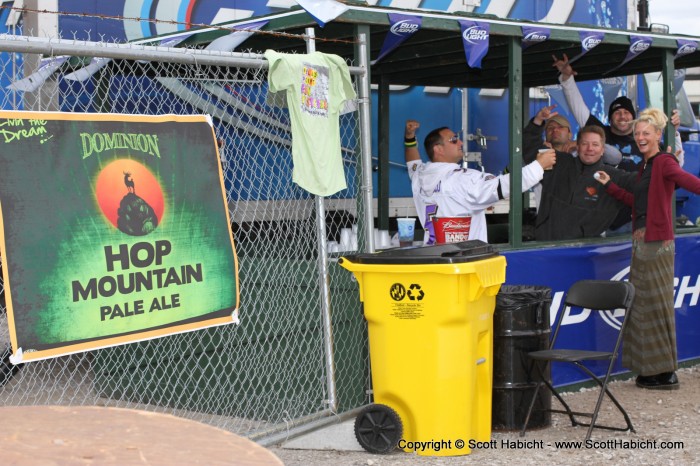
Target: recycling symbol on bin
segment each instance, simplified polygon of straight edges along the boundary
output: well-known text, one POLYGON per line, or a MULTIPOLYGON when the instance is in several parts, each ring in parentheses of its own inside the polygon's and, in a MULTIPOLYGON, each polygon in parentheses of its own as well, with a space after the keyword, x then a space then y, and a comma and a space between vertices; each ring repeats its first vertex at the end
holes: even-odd
POLYGON ((408 296, 410 300, 415 300, 419 301, 423 299, 424 297, 424 293, 419 284, 410 284, 408 292, 408 296))

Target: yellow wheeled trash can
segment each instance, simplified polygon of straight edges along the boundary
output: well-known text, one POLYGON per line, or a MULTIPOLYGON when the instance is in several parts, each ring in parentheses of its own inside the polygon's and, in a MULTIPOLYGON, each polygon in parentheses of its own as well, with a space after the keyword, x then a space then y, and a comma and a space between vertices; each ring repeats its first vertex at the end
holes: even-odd
POLYGON ((368 452, 383 453, 397 448, 427 456, 446 456, 467 455, 478 442, 489 442, 491 435, 492 393, 493 317, 496 295, 505 278, 506 259, 481 240, 424 247, 394 249, 372 254, 359 254, 340 258, 340 265, 354 273, 359 285, 360 298, 368 325, 369 344, 374 403, 361 411, 356 420, 355 431, 359 442, 368 452))

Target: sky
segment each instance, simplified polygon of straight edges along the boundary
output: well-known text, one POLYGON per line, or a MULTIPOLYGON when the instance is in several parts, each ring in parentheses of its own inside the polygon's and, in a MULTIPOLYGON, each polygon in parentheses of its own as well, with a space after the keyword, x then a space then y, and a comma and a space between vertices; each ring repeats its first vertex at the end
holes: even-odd
POLYGON ((695 36, 700 36, 700 2, 697 0, 649 0, 649 19, 650 23, 658 23, 670 25, 670 33, 694 35, 695 36))

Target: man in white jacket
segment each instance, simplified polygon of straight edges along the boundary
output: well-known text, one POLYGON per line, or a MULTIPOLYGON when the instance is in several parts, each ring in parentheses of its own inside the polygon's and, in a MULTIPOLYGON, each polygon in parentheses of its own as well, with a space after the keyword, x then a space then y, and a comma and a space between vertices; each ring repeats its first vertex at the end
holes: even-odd
MULTIPOLYGON (((469 240, 477 239, 487 242, 487 234, 485 210, 499 200, 510 197, 510 182, 509 175, 496 176, 476 170, 461 167, 463 156, 463 143, 453 131, 446 127, 436 128, 425 137, 424 146, 430 162, 422 163, 418 149, 415 134, 420 125, 416 120, 407 120, 404 137, 405 157, 409 176, 411 180, 414 203, 423 228, 430 233, 430 245, 436 241, 432 221, 432 217, 471 217, 469 240)), ((538 183, 542 178, 545 170, 551 168, 557 162, 554 149, 538 154, 537 160, 522 168, 522 192, 526 191, 538 183)))

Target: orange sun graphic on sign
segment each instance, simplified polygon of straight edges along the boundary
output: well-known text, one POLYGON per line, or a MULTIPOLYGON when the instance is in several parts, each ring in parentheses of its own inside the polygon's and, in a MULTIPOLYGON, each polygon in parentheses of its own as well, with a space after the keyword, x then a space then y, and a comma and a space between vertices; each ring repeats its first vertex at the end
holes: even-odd
POLYGON ((154 175, 143 165, 135 161, 127 159, 119 159, 106 166, 98 175, 95 187, 95 193, 97 201, 104 215, 114 226, 118 228, 120 206, 125 198, 132 197, 139 197, 152 208, 157 220, 157 224, 160 224, 164 210, 164 197, 160 184, 154 175))

